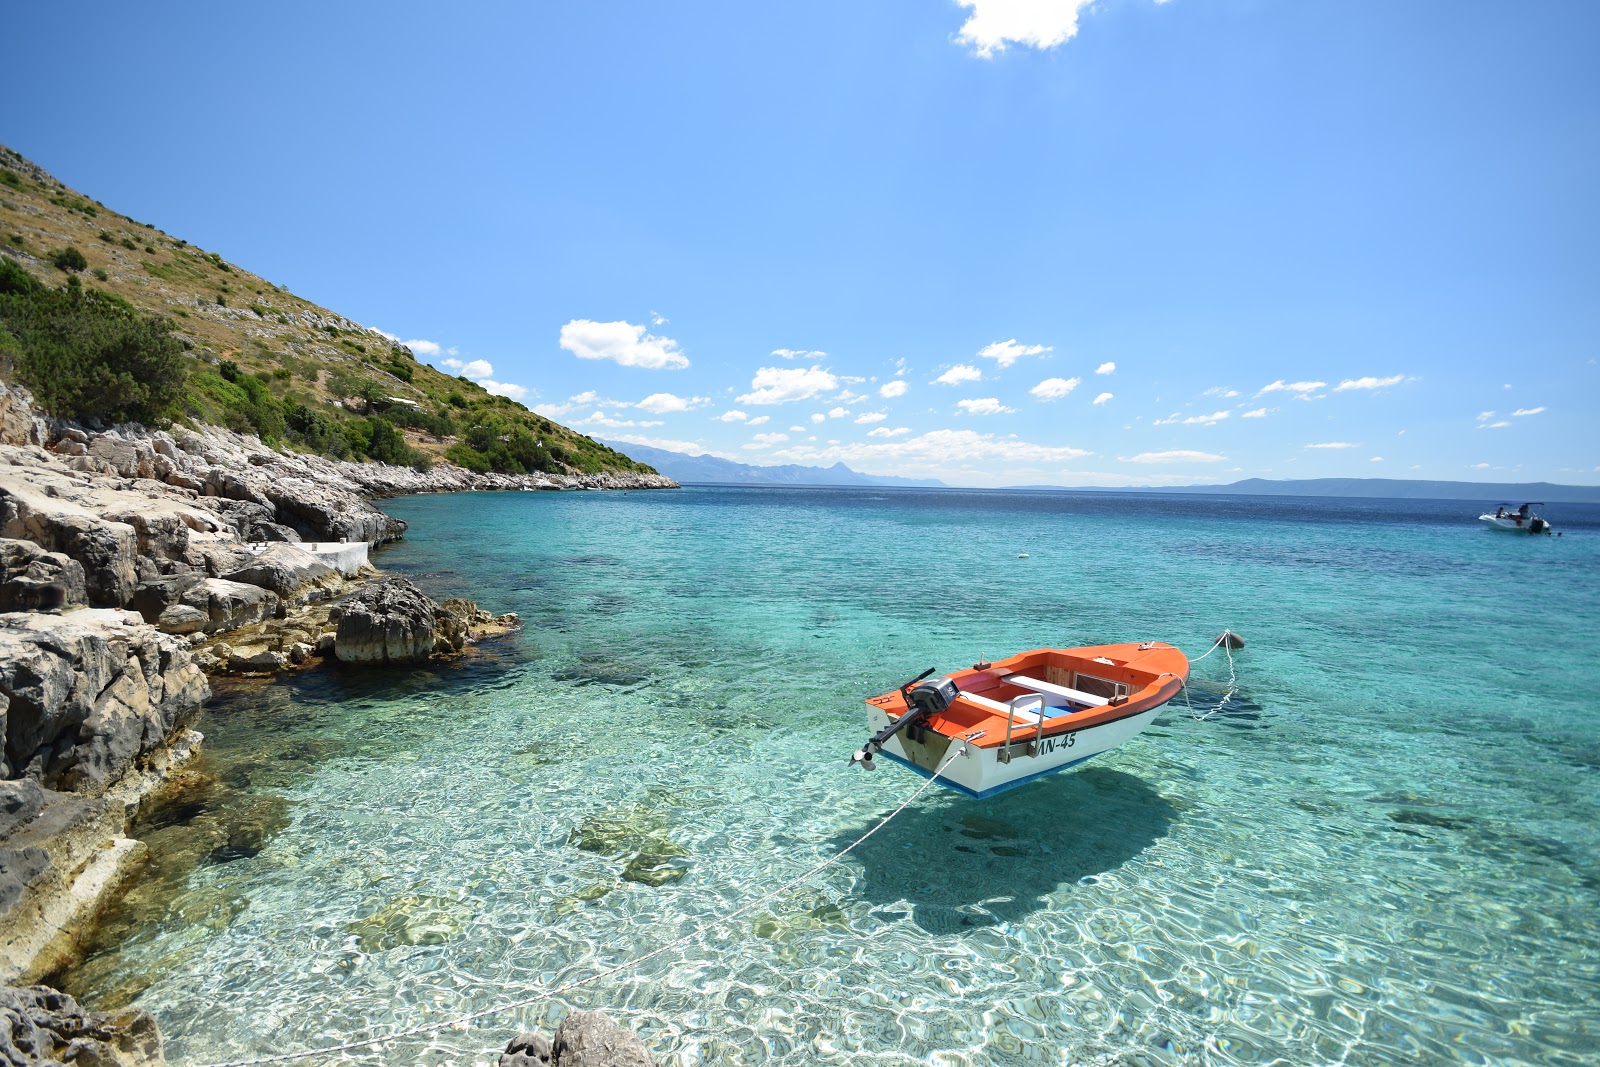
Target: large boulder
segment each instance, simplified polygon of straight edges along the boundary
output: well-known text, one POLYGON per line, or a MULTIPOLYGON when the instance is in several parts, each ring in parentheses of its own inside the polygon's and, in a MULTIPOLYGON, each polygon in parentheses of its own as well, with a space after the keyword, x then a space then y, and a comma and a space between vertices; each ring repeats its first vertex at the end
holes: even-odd
POLYGON ((19 611, 56 611, 87 605, 87 596, 84 569, 80 563, 62 554, 47 551, 30 541, 0 538, 0 612, 19 611))
POLYGON ((0 778, 30 777, 63 791, 98 792, 122 776, 140 757, 163 745, 198 709, 210 694, 208 682, 191 657, 187 643, 159 632, 131 612, 109 609, 87 609, 62 615, 11 613, 0 615, 0 726, 4 736, 0 756, 0 778))
POLYGON ((145 1010, 133 1008, 112 1015, 84 1010, 72 997, 45 986, 0 987, 0 1064, 17 1067, 48 1067, 65 1063, 103 1067, 154 1067, 165 1063, 160 1033, 155 1018, 145 1010))
POLYGON ((406 579, 392 576, 364 586, 335 609, 338 614, 334 654, 341 663, 361 665, 382 665, 412 663, 425 661, 434 650, 437 604, 406 579))

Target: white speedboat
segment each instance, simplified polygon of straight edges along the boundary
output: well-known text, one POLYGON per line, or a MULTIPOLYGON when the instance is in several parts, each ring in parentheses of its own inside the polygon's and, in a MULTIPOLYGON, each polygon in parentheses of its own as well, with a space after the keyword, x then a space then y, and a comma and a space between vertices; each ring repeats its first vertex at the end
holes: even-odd
POLYGON ((1551 535, 1553 531, 1549 523, 1530 509, 1535 506, 1543 506, 1542 503, 1528 502, 1513 510, 1506 504, 1499 505, 1494 513, 1485 513, 1479 516, 1479 521, 1491 529, 1524 534, 1551 535))

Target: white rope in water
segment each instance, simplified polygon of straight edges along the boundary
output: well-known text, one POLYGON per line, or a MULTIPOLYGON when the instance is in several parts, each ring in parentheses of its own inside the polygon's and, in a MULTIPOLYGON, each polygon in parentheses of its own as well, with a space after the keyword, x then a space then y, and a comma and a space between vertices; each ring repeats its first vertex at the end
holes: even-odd
POLYGON ((955 750, 916 791, 878 823, 843 849, 806 872, 723 916, 705 922, 690 932, 643 955, 535 995, 501 1004, 456 1018, 397 1031, 380 1037, 358 1040, 296 1052, 213 1064, 208 1067, 254 1067, 384 1045, 394 1041, 450 1030, 460 1030, 479 1020, 536 1004, 641 964, 672 949, 695 941, 709 931, 739 917, 761 904, 797 886, 836 863, 880 830, 919 798, 966 749, 963 744, 955 750))
POLYGON ((1223 649, 1228 660, 1229 668, 1228 688, 1221 700, 1203 714, 1196 714, 1189 696, 1189 688, 1187 680, 1183 684, 1184 697, 1192 718, 1197 722, 1204 721, 1222 710, 1238 691, 1236 670, 1228 640, 1234 634, 1226 628, 1212 647, 1206 653, 1191 661, 1191 664, 1200 662, 1219 648, 1223 649))

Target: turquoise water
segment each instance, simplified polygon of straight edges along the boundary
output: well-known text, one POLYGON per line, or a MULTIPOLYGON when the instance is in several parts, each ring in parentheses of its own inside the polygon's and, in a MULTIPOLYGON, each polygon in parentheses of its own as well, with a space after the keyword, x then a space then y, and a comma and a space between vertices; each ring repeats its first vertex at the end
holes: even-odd
POLYGON ((90 1002, 134 1001, 158 1015, 175 1065, 299 1050, 440 1020, 521 998, 649 951, 785 882, 854 840, 923 783, 902 769, 846 766, 864 734, 864 698, 917 673, 1038 646, 1163 638, 1198 655, 1225 625, 1247 636, 1228 701, 1229 662, 1219 652, 1195 667, 1191 711, 1178 701, 1143 736, 1082 768, 982 802, 936 788, 836 867, 696 943, 542 1005, 429 1037, 305 1062, 487 1063, 515 1030, 549 1025, 573 1007, 602 1007, 644 1037, 662 1064, 1592 1064, 1600 1046, 1600 664, 1600 507, 1547 509, 1567 537, 1531 539, 1477 529, 1474 505, 1025 493, 691 488, 680 492, 489 494, 390 501, 412 532, 377 560, 430 590, 521 613, 527 629, 461 666, 372 677, 326 670, 274 687, 232 689, 208 712, 206 770, 225 785, 151 827, 159 879, 108 929, 105 947, 67 982, 90 1002), (191 870, 174 857, 199 838, 202 862, 191 870))

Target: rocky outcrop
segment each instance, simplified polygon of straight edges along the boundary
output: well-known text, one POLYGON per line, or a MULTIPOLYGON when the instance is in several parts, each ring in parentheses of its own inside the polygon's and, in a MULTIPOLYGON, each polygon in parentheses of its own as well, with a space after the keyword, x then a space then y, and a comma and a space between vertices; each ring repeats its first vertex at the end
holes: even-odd
POLYGON ((501 633, 519 624, 514 613, 496 617, 480 609, 471 600, 453 599, 437 604, 407 579, 395 576, 368 584, 333 609, 337 627, 333 650, 340 663, 355 665, 417 664, 435 654, 444 655, 461 651, 468 641, 487 632, 501 633))
POLYGON ((63 791, 97 792, 127 772, 138 758, 159 747, 192 717, 211 692, 207 681, 191 657, 186 643, 158 632, 135 613, 110 609, 86 609, 61 615, 18 613, 0 614, 0 698, 4 704, 0 779, 27 777, 63 791))
POLYGON ((567 1015, 556 1031, 553 1041, 532 1033, 518 1034, 508 1045, 498 1062, 499 1067, 656 1067, 656 1063, 638 1037, 597 1011, 576 1011, 567 1015))
POLYGON ((98 1067, 152 1067, 165 1063, 159 1031, 154 1017, 142 1009, 130 1009, 113 1015, 86 1011, 71 997, 42 985, 24 988, 0 987, 0 1063, 13 1067, 26 1067, 71 1064, 98 1067))
POLYGON ((84 571, 81 564, 61 553, 49 552, 31 541, 0 538, 0 612, 23 611, 55 612, 87 605, 87 594, 84 571))

